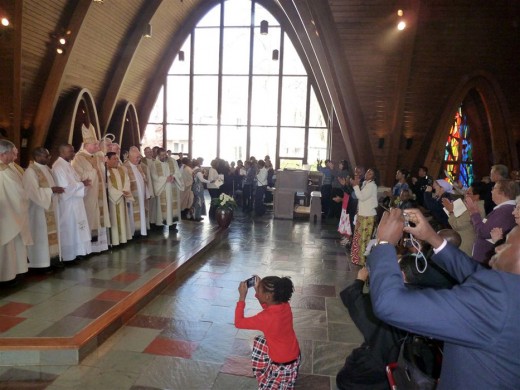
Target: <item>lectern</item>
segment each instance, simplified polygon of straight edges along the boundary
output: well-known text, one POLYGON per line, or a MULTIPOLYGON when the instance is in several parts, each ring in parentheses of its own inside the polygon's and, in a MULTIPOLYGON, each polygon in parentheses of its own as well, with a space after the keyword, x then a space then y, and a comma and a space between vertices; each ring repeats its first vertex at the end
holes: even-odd
POLYGON ((274 217, 284 219, 293 219, 295 199, 295 194, 298 192, 308 193, 308 184, 309 172, 304 170, 284 170, 282 171, 277 171, 276 176, 276 186, 274 194, 274 217))

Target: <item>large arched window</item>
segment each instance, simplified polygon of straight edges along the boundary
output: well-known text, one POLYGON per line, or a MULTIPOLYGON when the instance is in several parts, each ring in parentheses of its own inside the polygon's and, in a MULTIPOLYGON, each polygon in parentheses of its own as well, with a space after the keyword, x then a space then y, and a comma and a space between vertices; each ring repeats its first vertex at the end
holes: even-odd
POLYGON ((473 148, 470 136, 470 130, 467 123, 467 117, 463 110, 461 105, 455 115, 454 121, 447 139, 445 150, 444 163, 445 173, 450 182, 455 182, 460 180, 464 187, 469 187, 473 181, 473 148))
POLYGON ((163 87, 160 92, 148 123, 143 141, 144 146, 163 145, 163 131, 166 131, 166 148, 175 152, 190 153, 192 157, 203 157, 207 163, 216 156, 230 161, 243 160, 251 156, 259 158, 269 155, 279 168, 295 167, 327 157, 328 128, 313 85, 299 56, 289 37, 274 16, 254 0, 223 0, 203 17, 186 40, 171 67, 163 87))

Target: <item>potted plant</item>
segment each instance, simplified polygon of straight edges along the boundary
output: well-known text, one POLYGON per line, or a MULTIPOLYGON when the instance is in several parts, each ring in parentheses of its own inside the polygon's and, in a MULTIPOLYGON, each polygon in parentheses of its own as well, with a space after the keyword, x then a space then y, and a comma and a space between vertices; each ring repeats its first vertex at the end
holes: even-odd
POLYGON ((230 224, 232 220, 233 216, 233 211, 238 206, 234 198, 222 192, 218 198, 214 198, 211 200, 211 204, 216 207, 215 218, 220 227, 227 228, 230 224))

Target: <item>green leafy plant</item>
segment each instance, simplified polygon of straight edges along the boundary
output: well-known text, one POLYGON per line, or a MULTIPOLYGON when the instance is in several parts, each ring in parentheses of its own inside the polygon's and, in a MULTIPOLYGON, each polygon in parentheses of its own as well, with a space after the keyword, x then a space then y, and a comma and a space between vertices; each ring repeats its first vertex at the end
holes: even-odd
POLYGON ((217 207, 224 208, 231 210, 234 210, 237 206, 237 204, 234 198, 224 193, 222 193, 218 198, 214 198, 211 200, 211 204, 217 207))

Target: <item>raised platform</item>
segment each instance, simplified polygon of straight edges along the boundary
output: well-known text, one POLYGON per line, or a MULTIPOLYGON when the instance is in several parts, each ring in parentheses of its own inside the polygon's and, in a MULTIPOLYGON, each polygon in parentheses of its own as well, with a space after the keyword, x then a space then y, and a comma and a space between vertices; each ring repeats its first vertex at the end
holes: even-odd
POLYGON ((18 286, 0 291, 0 365, 6 366, 29 365, 70 365, 77 364, 106 340, 179 275, 185 265, 196 259, 227 234, 227 230, 221 230, 208 223, 182 222, 179 226, 179 232, 164 238, 161 232, 152 232, 148 237, 100 254, 90 256, 78 264, 50 274, 40 275, 28 274, 18 286))

